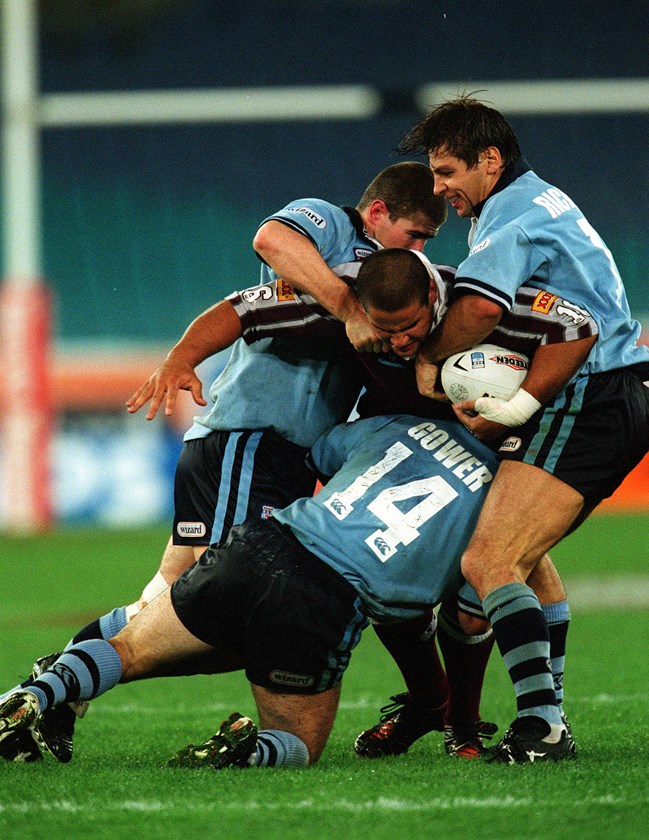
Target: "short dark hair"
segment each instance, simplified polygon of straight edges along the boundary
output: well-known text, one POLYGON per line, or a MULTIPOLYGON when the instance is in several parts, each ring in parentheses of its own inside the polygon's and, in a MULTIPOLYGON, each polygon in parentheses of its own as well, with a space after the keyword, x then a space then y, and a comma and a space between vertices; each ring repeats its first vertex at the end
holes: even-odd
POLYGON ((389 312, 393 312, 408 306, 415 301, 427 305, 430 288, 430 276, 425 266, 416 254, 409 250, 398 248, 386 248, 373 253, 362 261, 355 283, 356 292, 364 309, 372 307, 389 312))
POLYGON ((412 219, 416 214, 424 214, 430 221, 431 225, 437 229, 446 221, 448 211, 445 199, 434 194, 434 177, 428 166, 416 161, 405 161, 390 166, 380 172, 366 188, 357 206, 359 210, 363 210, 375 200, 380 199, 386 204, 391 219, 404 218, 412 219))
POLYGON ((455 99, 446 101, 439 105, 409 130, 399 143, 398 150, 402 154, 427 154, 443 149, 472 167, 477 165, 480 153, 490 146, 498 148, 505 165, 521 157, 521 151, 513 129, 500 112, 469 95, 464 95, 455 99))

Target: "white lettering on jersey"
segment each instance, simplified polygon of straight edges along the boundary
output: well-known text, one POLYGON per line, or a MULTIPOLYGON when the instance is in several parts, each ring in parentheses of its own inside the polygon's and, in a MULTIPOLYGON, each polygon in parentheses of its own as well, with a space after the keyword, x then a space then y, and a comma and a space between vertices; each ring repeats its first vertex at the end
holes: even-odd
POLYGON ((533 202, 545 208, 552 218, 556 218, 565 212, 576 207, 575 203, 566 195, 560 190, 554 187, 551 187, 540 195, 533 199, 533 202))
POLYGON ((382 477, 398 464, 413 454, 404 444, 397 442, 386 451, 384 458, 361 475, 345 490, 340 493, 334 494, 323 504, 340 520, 344 519, 353 509, 353 503, 362 497, 366 491, 382 477))
MULTIPOLYGON (((442 476, 433 475, 385 488, 366 507, 387 527, 374 530, 364 541, 383 564, 397 553, 400 545, 408 545, 420 536, 420 527, 460 495, 442 476), (419 499, 407 509, 400 503, 419 499)), ((437 429, 434 423, 428 422, 411 428, 408 434, 428 450, 434 448, 432 441, 436 440, 441 449, 432 455, 448 468, 454 467, 453 471, 473 492, 492 479, 490 471, 444 431, 437 429), (469 471, 469 475, 465 478, 464 473, 469 471)), ((372 486, 414 453, 409 447, 397 441, 385 451, 384 457, 355 479, 347 488, 334 494, 324 502, 324 506, 339 520, 344 520, 372 486)))
POLYGON ((408 545, 420 535, 418 528, 459 495, 441 476, 434 476, 385 489, 366 508, 388 526, 385 530, 377 529, 364 541, 383 563, 395 554, 400 544, 408 545), (415 498, 420 496, 425 497, 406 512, 401 511, 394 503, 415 498))
POLYGON ((472 255, 478 253, 487 248, 490 244, 490 239, 486 238, 479 243, 474 247, 471 248, 470 254, 472 255))
MULTIPOLYGON (((425 478, 391 486, 381 491, 366 508, 385 524, 388 528, 375 530, 364 541, 381 562, 385 562, 397 552, 399 545, 408 545, 420 535, 419 528, 428 520, 459 495, 440 475, 425 478), (407 511, 401 510, 395 503, 414 499, 424 497, 407 511)), ((369 468, 346 489, 331 496, 323 505, 339 520, 345 519, 353 510, 353 503, 361 500, 369 488, 414 452, 399 441, 387 449, 385 455, 380 461, 369 468)))
POLYGON ((587 316, 583 311, 568 301, 562 300, 561 304, 557 304, 555 310, 557 315, 562 316, 564 315, 571 319, 575 325, 576 325, 584 321, 587 316))
POLYGON ((415 426, 408 430, 408 435, 418 441, 425 450, 438 450, 433 453, 435 458, 456 475, 472 492, 476 492, 482 486, 490 481, 493 476, 490 470, 479 459, 475 457, 449 435, 445 430, 437 428, 435 423, 428 421, 415 426))
POLYGON ((621 304, 624 291, 622 281, 618 271, 612 254, 600 236, 585 218, 578 219, 578 224, 581 229, 589 239, 594 246, 603 250, 609 262, 611 269, 616 281, 616 291, 618 304, 621 304))
POLYGON ((324 229, 328 225, 325 219, 310 208, 305 206, 298 207, 289 207, 286 212, 297 213, 304 215, 307 219, 319 229, 324 229))
POLYGON ((259 286, 253 287, 246 290, 241 293, 241 297, 248 303, 253 303, 258 300, 269 300, 273 298, 273 292, 271 286, 267 285, 261 285, 259 286))

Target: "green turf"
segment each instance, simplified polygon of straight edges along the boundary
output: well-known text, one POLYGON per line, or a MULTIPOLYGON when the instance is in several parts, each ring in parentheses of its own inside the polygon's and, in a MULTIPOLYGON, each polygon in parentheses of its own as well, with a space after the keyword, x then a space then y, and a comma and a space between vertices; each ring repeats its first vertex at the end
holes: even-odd
MULTIPOLYGON (((431 734, 417 743, 406 757, 372 762, 357 759, 350 750, 355 734, 376 720, 376 709, 401 687, 399 676, 370 629, 366 633, 345 676, 340 713, 319 766, 308 770, 188 771, 163 769, 163 762, 180 747, 205 736, 234 709, 255 716, 247 685, 241 674, 151 681, 120 687, 94 702, 87 717, 78 724, 74 760, 65 767, 50 759, 31 765, 0 764, 0 837, 51 840, 85 838, 233 838, 354 838, 392 840, 406 836, 532 840, 585 840, 645 838, 649 816, 647 728, 649 613, 605 610, 579 610, 571 626, 565 702, 581 754, 575 763, 508 768, 453 761, 443 756, 440 734, 431 734)), ((135 596, 154 571, 167 534, 162 529, 141 532, 62 531, 36 540, 0 538, 4 574, 0 607, 1 687, 8 687, 29 671, 34 657, 61 647, 82 620, 135 596)), ((594 518, 552 553, 565 575, 646 573, 648 517, 600 515, 594 518)), ((499 657, 494 654, 487 673, 482 716, 506 726, 513 715, 512 690, 499 657)))

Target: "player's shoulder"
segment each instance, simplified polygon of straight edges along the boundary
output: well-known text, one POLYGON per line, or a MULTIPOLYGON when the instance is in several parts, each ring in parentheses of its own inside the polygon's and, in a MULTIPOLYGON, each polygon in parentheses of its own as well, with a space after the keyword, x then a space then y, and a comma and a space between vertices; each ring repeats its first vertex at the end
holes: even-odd
POLYGON ((501 208, 504 204, 513 215, 515 219, 521 226, 533 229, 538 226, 543 227, 568 214, 567 218, 571 218, 575 215, 582 215, 577 205, 562 189, 543 179, 530 169, 502 191, 501 208))
POLYGON ((342 208, 323 199, 311 197, 307 198, 296 199, 288 203, 285 207, 268 217, 265 221, 275 218, 287 221, 294 221, 297 226, 318 230, 322 230, 334 221, 339 224, 350 221, 342 208))

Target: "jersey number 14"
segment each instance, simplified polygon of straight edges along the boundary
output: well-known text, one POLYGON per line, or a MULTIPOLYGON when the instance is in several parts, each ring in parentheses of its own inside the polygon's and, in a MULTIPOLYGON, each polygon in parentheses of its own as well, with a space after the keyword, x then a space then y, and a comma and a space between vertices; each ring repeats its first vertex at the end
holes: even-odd
MULTIPOLYGON (((385 488, 367 505, 367 509, 382 521, 388 528, 375 530, 364 541, 383 563, 395 554, 400 544, 407 545, 414 541, 420 534, 419 528, 459 495, 443 477, 436 475, 385 488), (394 503, 424 497, 405 513, 394 503)), ((373 485, 414 453, 405 444, 397 442, 388 449, 383 458, 360 475, 344 490, 332 495, 323 505, 339 520, 344 520, 354 509, 354 503, 361 499, 373 485)))

